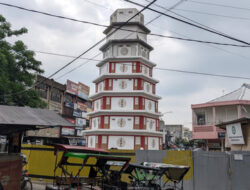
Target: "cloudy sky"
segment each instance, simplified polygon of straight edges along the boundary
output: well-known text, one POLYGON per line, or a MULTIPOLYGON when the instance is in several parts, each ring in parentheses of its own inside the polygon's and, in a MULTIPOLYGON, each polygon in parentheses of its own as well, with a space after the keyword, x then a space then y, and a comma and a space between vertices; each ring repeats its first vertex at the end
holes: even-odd
MULTIPOLYGON (((245 48, 202 44, 198 43, 181 41, 171 39, 149 36, 148 41, 154 48, 150 55, 150 59, 157 64, 157 67, 162 68, 174 69, 208 73, 250 77, 250 48, 245 48)), ((0 12, 12 25, 14 29, 25 27, 30 31, 21 37, 9 39, 11 42, 19 39, 23 40, 30 50, 41 51, 74 56, 78 56, 92 45, 104 37, 103 33, 104 28, 50 17, 0 5, 0 12)), ((182 124, 187 127, 191 127, 191 104, 203 103, 229 92, 238 88, 244 83, 250 83, 248 80, 223 78, 156 70, 154 70, 154 77, 161 80, 157 87, 157 94, 163 97, 159 104, 160 111, 163 113, 167 112, 163 118, 167 124, 182 124)), ((209 27, 250 43, 250 1, 242 0, 214 0, 213 3, 224 5, 225 6, 219 6, 204 4, 212 1, 204 0, 185 0, 172 10, 172 11, 209 27), (229 8, 232 6, 241 8, 229 8)), ((109 17, 117 8, 134 7, 140 10, 141 8, 120 0, 27 0, 23 1, 7 0, 0 0, 0 2, 12 4, 27 8, 46 12, 87 21, 96 22, 102 24, 109 24, 109 17)), ((165 35, 228 43, 241 44, 236 42, 193 27, 163 16, 162 16, 147 26, 152 32, 165 35)), ((65 83, 67 79, 88 84, 91 88, 91 92, 94 93, 94 86, 92 82, 98 75, 98 70, 95 66, 97 62, 80 59, 72 64, 53 78, 60 82, 65 83), (84 65, 67 75, 60 77, 66 72, 84 63, 84 65)), ((44 75, 48 76, 71 60, 71 58, 36 53, 36 58, 44 63, 42 67, 45 71, 44 75)), ((156 3, 166 8, 171 7, 181 0, 158 0, 156 3)), ((146 22, 158 16, 158 14, 148 10, 143 12, 146 22)), ((100 53, 98 46, 82 57, 91 58, 100 53)), ((146 5, 148 1, 142 0, 134 0, 146 5)), ((159 7, 153 6, 151 7, 164 12, 165 10, 159 7)), ((102 59, 101 54, 96 59, 102 59)), ((175 16, 172 12, 167 14, 175 16)))

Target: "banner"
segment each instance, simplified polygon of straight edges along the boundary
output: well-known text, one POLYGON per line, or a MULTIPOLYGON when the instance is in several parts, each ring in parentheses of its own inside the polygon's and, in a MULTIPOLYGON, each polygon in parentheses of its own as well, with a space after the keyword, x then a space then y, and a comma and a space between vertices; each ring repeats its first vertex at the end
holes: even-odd
POLYGON ((73 82, 74 81, 67 80, 66 91, 70 93, 71 94, 78 95, 78 84, 73 82))
POLYGON ((227 134, 229 143, 232 144, 245 144, 244 139, 242 134, 241 123, 236 123, 232 124, 226 125, 227 134))

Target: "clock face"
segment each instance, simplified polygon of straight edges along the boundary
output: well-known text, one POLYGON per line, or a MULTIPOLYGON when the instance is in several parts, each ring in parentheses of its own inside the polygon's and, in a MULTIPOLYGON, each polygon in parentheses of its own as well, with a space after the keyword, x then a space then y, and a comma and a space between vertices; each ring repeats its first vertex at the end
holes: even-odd
POLYGON ((128 48, 124 47, 122 47, 120 51, 122 55, 127 55, 128 53, 128 48))
POLYGON ((119 118, 121 119, 118 119, 117 123, 119 127, 123 128, 124 126, 125 128, 126 122, 124 118, 119 118))
POLYGON ((126 143, 125 139, 122 137, 120 137, 117 141, 117 146, 120 147, 124 147, 126 143))
POLYGON ((118 104, 119 104, 120 107, 125 107, 126 105, 126 100, 124 99, 120 99, 118 104))
POLYGON ((119 86, 121 89, 126 89, 127 87, 127 82, 125 81, 120 81, 119 86))

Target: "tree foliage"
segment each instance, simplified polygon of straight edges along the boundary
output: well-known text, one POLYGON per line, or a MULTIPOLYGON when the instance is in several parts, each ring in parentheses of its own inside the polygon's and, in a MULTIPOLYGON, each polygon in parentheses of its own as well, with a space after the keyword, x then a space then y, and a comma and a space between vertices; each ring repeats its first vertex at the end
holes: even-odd
POLYGON ((13 37, 21 35, 28 32, 26 28, 22 28, 18 30, 11 30, 11 24, 0 14, 0 104, 9 105, 25 106, 36 107, 45 107, 46 103, 41 100, 37 92, 32 88, 35 82, 36 74, 40 74, 44 72, 40 67, 42 63, 34 58, 34 52, 27 49, 27 48, 23 42, 19 40, 13 43, 8 42, 7 39, 13 37))

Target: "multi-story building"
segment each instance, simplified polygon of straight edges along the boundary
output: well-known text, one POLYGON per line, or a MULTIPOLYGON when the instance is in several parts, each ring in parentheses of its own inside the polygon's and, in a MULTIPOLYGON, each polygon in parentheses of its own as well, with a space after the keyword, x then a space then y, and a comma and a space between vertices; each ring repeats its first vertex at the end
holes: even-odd
POLYGON ((224 144, 225 131, 215 126, 218 124, 229 121, 237 119, 244 117, 250 117, 250 84, 243 84, 240 88, 230 93, 210 101, 206 103, 192 105, 193 119, 193 139, 198 139, 205 140, 207 149, 213 148, 223 148, 224 144))
POLYGON ((72 81, 68 80, 67 80, 65 96, 64 101, 63 112, 62 116, 69 121, 75 124, 76 126, 75 128, 63 127, 62 126, 61 135, 67 137, 71 140, 71 144, 80 144, 85 145, 85 142, 84 131, 89 125, 89 119, 86 113, 91 111, 91 103, 88 97, 89 95, 89 87, 81 83, 76 83, 72 81))
POLYGON ((66 143, 74 144, 85 145, 85 139, 83 131, 89 126, 89 120, 86 113, 91 111, 91 103, 88 97, 89 93, 89 87, 81 83, 75 83, 69 80, 68 80, 66 85, 63 85, 51 79, 46 78, 38 74, 37 79, 36 89, 40 96, 47 104, 47 109, 53 110, 55 111, 69 121, 75 124, 77 127, 63 127, 51 128, 43 129, 35 131, 28 131, 27 134, 29 140, 34 141, 32 140, 39 141, 40 143, 47 142, 51 142, 66 143))
POLYGON ((107 41, 100 49, 103 53, 103 60, 96 65, 99 67, 100 74, 98 78, 94 80, 96 87, 96 93, 90 97, 93 99, 92 107, 93 111, 89 114, 90 118, 90 130, 86 130, 87 142, 87 147, 95 147, 107 149, 150 149, 157 150, 161 149, 162 143, 162 135, 159 131, 159 116, 161 115, 158 110, 158 101, 160 97, 156 95, 156 85, 159 81, 153 78, 153 68, 157 65, 149 60, 150 51, 154 48, 147 43, 147 35, 150 31, 144 25, 144 16, 140 14, 124 25, 126 21, 139 11, 135 9, 118 9, 110 16, 110 26, 104 32, 107 36, 107 41), (134 32, 119 30, 112 35, 109 34, 116 28, 120 26, 124 29, 133 30, 134 32))

